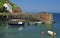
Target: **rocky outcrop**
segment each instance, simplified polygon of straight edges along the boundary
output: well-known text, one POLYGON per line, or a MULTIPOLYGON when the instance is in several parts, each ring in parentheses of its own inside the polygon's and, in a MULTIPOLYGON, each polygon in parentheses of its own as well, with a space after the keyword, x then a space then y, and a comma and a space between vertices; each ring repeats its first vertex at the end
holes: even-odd
POLYGON ((53 15, 46 12, 42 12, 44 13, 40 13, 39 16, 39 20, 43 21, 44 22, 46 23, 44 24, 52 24, 54 20, 53 19, 53 15))

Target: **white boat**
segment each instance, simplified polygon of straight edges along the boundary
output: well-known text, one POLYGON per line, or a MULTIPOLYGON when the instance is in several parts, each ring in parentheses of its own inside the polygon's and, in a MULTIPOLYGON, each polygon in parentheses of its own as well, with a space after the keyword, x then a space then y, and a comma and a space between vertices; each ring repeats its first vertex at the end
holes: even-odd
POLYGON ((42 21, 38 22, 35 22, 33 23, 42 24, 42 21))
POLYGON ((17 19, 13 19, 9 21, 8 24, 8 25, 13 27, 17 27, 21 26, 24 27, 24 22, 20 21, 17 19))
POLYGON ((23 22, 18 22, 18 24, 23 24, 23 22))
POLYGON ((52 36, 55 36, 56 34, 56 33, 52 31, 48 31, 48 34, 52 36))

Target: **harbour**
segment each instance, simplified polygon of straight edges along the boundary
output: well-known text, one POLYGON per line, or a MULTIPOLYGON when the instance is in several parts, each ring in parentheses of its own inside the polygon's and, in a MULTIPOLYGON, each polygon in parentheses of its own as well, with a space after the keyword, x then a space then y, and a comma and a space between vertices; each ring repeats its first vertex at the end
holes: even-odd
MULTIPOLYGON (((1 32, 0 33, 2 32, 3 35, 5 36, 0 38, 17 38, 18 37, 18 38, 41 38, 44 37, 44 38, 53 38, 53 36, 48 35, 48 31, 53 31, 53 25, 54 23, 52 21, 53 19, 52 16, 48 16, 51 17, 50 20, 47 15, 51 15, 47 13, 41 13, 41 18, 36 19, 36 17, 31 16, 31 14, 28 15, 28 14, 27 15, 28 17, 24 16, 23 14, 22 15, 20 14, 21 15, 20 17, 16 17, 17 15, 14 15, 12 16, 11 14, 10 16, 8 15, 9 17, 5 19, 3 19, 4 17, 2 18, 2 24, 4 23, 4 26, 3 25, 1 25, 3 27, 1 28, 1 32), (44 32, 44 35, 42 36, 42 32, 44 32), (45 14, 46 18, 43 17, 45 14), (28 19, 31 16, 32 18, 28 19), (52 22, 51 24, 50 22, 52 22), (5 20, 3 21, 3 20, 5 20), (4 21, 6 21, 4 22, 4 21), (48 21, 50 21, 48 22, 48 21), (22 23, 24 23, 22 24, 22 23), (7 24, 5 25, 5 24, 7 24), (10 27, 10 26, 12 26, 10 27), (11 16, 11 17, 10 17, 11 16), (24 17, 23 16, 24 16, 24 17), (25 18, 24 18, 25 17, 25 18), (47 18, 47 19, 46 18, 47 18), (26 34, 26 35, 25 35, 26 34)), ((40 17, 40 16, 37 16, 40 17)), ((35 15, 36 16, 36 15, 35 15)))
MULTIPOLYGON (((24 27, 18 27, 12 28, 14 27, 9 28, 8 26, 10 26, 6 24, 9 22, 5 22, 7 23, 4 23, 4 25, 1 25, 0 32, 0 38, 42 38, 42 32, 44 32, 44 38, 53 38, 49 35, 48 35, 47 31, 50 30, 52 30, 52 25, 48 26, 43 25, 39 24, 35 25, 36 24, 32 24, 28 25, 28 23, 25 23, 24 27)), ((3 23, 2 22, 2 24, 3 24, 3 23)))
POLYGON ((26 26, 20 29, 18 28, 8 28, 6 25, 4 28, 0 28, 1 29, 0 33, 1 35, 2 33, 1 38, 18 38, 16 37, 21 38, 42 38, 42 30, 45 34, 44 37, 46 38, 50 37, 48 38, 52 37, 48 35, 47 32, 47 31, 44 27, 40 26, 30 25, 32 26, 24 25, 26 26), (5 37, 2 37, 3 36, 5 37))
MULTIPOLYGON (((18 3, 17 3, 17 5, 13 3, 15 1, 11 2, 12 0, 10 1, 10 0, 0 0, 0 38, 59 38, 60 37, 60 19, 59 16, 60 16, 60 13, 53 13, 54 10, 55 10, 55 12, 56 12, 55 8, 54 7, 56 7, 52 5, 52 3, 50 4, 49 0, 48 3, 44 2, 44 4, 41 2, 38 1, 39 3, 37 3, 36 2, 35 3, 31 1, 31 2, 29 1, 28 3, 26 0, 24 3, 22 3, 23 0, 18 3), (24 7, 22 9, 20 8, 20 4, 21 4, 21 7, 24 7), (45 3, 48 5, 46 6, 45 3), (39 6, 39 7, 36 7, 36 6, 39 6), (47 9, 47 8, 50 8, 50 9, 47 9), (24 6, 22 5, 25 4, 24 6), (27 8, 25 6, 27 6, 27 8), (51 8, 50 6, 52 6, 51 8), (51 11, 53 12, 51 13, 51 11), (31 13, 30 15, 29 13, 31 13), (38 5, 35 5, 38 4, 38 5), (30 4, 31 3, 31 5, 30 4), (32 4, 34 4, 32 5, 32 4), (40 4, 42 4, 40 5, 40 4), (29 7, 29 9, 28 8, 29 7), (38 8, 36 9, 36 8, 38 8), (26 10, 24 11, 24 10, 26 10), (49 10, 51 10, 49 11, 49 10), (38 11, 36 12, 36 11, 38 11), (28 13, 28 12, 30 12, 28 13), (27 2, 27 3, 26 2, 27 2), (19 3, 20 3, 20 4, 19 3), (26 4, 25 3, 26 3, 26 4), (48 3, 49 3, 49 4, 48 3), (19 5, 18 4, 19 4, 19 5), (52 8, 53 7, 53 8, 52 8), (53 8, 54 8, 54 9, 53 8), (53 10, 52 9, 53 9, 53 10), (27 11, 27 12, 26 12, 27 11), (26 12, 26 13, 25 12, 26 12)), ((16 1, 16 0, 15 0, 16 1)), ((34 0, 35 1, 35 0, 34 0)), ((57 5, 56 6, 57 6, 57 5)))

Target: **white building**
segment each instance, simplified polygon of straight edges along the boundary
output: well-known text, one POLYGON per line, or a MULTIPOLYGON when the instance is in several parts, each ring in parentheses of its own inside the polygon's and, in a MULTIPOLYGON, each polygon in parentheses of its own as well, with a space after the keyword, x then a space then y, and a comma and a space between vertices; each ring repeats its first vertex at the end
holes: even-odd
POLYGON ((8 10, 11 14, 12 12, 12 6, 8 3, 6 3, 2 6, 4 6, 7 8, 7 12, 8 10))

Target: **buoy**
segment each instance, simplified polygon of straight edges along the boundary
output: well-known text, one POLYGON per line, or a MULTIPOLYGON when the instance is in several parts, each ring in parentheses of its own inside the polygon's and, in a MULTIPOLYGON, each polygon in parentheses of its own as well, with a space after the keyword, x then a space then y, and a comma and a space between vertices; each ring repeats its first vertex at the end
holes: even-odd
POLYGON ((48 31, 48 34, 52 36, 55 36, 56 34, 56 33, 52 31, 48 31))
POLYGON ((42 38, 44 38, 44 32, 42 32, 42 38))

